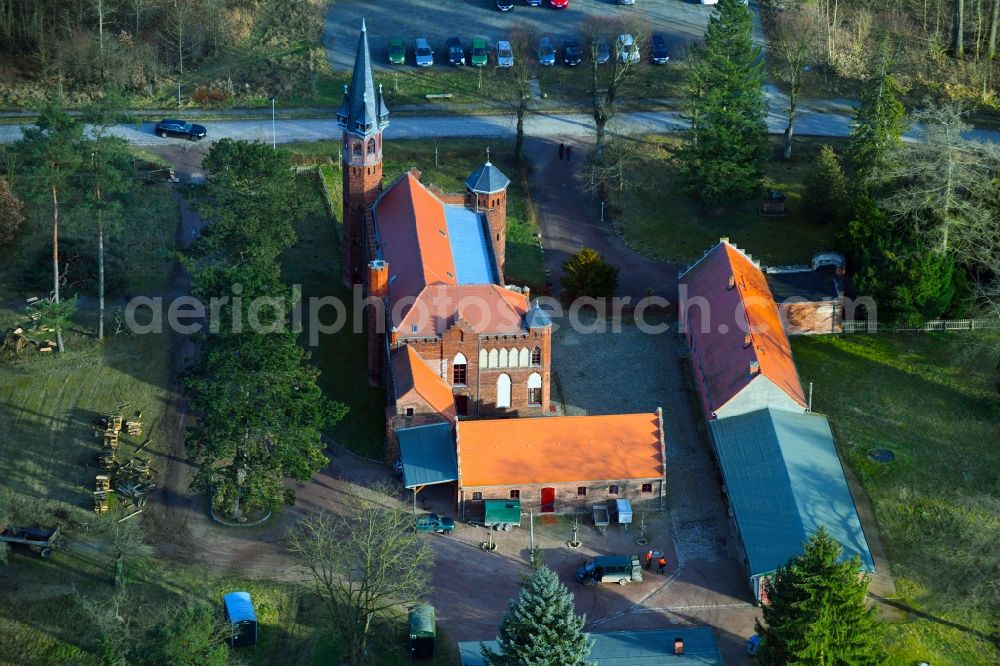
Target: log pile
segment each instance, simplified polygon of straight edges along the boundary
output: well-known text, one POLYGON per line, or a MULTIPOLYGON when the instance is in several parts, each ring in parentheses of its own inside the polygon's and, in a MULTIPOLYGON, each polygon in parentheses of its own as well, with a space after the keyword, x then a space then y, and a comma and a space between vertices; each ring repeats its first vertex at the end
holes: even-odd
POLYGON ((57 347, 55 342, 47 338, 46 334, 54 333, 53 328, 40 324, 41 313, 31 307, 42 301, 37 297, 29 297, 25 302, 28 309, 27 315, 28 319, 26 323, 17 326, 6 334, 0 344, 0 349, 13 351, 16 355, 27 348, 34 348, 41 353, 52 353, 57 347))
POLYGON ((142 443, 129 458, 122 463, 118 458, 118 451, 122 435, 142 436, 141 412, 137 412, 132 419, 127 420, 121 413, 113 413, 95 420, 95 437, 103 440, 103 450, 98 455, 98 464, 101 471, 95 478, 94 511, 100 515, 108 511, 108 495, 115 492, 121 501, 131 504, 138 511, 130 515, 136 515, 146 503, 148 493, 155 489, 156 484, 152 482, 154 470, 150 466, 150 459, 137 455, 150 443, 149 439, 142 443))

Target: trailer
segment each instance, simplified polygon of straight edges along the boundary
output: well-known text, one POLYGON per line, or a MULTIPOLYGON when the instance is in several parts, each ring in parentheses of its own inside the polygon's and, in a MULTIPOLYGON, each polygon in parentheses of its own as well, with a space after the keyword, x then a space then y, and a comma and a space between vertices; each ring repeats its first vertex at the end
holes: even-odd
POLYGON ((607 529, 610 522, 608 507, 604 504, 595 504, 592 508, 593 518, 595 526, 598 532, 603 535, 607 534, 607 529))
POLYGON ((484 524, 487 528, 499 530, 507 531, 515 527, 519 527, 521 523, 521 506, 519 500, 484 500, 484 524))
POLYGON ((632 522, 633 515, 632 508, 630 501, 626 499, 617 499, 609 501, 609 508, 611 515, 615 518, 617 523, 623 526, 626 531, 632 522))
POLYGON ((33 528, 11 525, 0 532, 0 542, 24 545, 39 553, 42 558, 49 558, 53 551, 53 545, 60 533, 60 526, 53 529, 33 528))

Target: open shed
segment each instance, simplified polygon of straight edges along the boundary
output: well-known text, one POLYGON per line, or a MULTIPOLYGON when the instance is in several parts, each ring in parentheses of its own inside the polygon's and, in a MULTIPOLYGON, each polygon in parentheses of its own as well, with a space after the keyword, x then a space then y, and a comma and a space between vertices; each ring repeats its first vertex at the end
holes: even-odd
POLYGON ((257 627, 258 621, 249 592, 232 592, 224 595, 224 602, 226 619, 230 625, 230 634, 229 641, 232 646, 253 645, 257 643, 258 633, 257 627))

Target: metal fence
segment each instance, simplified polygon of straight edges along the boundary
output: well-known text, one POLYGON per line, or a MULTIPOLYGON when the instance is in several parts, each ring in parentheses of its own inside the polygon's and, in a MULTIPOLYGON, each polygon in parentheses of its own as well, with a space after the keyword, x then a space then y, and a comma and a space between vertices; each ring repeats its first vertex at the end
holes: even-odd
POLYGON ((875 333, 917 331, 921 332, 928 331, 954 331, 977 330, 1000 330, 1000 320, 988 319, 963 319, 961 320, 932 320, 916 326, 892 326, 876 322, 860 321, 842 321, 843 333, 875 333))

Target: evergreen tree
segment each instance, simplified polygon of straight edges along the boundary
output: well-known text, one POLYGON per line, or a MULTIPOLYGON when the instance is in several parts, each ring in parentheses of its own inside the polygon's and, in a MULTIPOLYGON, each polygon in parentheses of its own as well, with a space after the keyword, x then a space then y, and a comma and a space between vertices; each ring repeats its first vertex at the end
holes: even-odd
POLYGON ((759 661, 763 666, 784 666, 788 664, 836 664, 863 666, 883 663, 884 659, 882 644, 882 627, 874 608, 868 608, 865 603, 869 581, 867 577, 858 577, 860 562, 857 557, 841 562, 842 548, 820 527, 805 544, 803 554, 796 556, 766 584, 769 604, 763 608, 764 623, 756 622, 756 630, 762 639, 759 661))
POLYGON ((805 181, 804 204, 809 214, 825 222, 834 222, 844 219, 848 211, 847 182, 837 157, 830 145, 823 145, 805 181))
POLYGON ((619 269, 608 264, 596 250, 589 248, 583 248, 572 256, 562 264, 564 274, 561 281, 562 285, 571 297, 575 298, 579 297, 608 298, 613 296, 618 284, 619 269))
POLYGON ((500 625, 499 646, 498 654, 481 644, 482 657, 487 666, 579 666, 584 665, 594 642, 582 631, 586 618, 574 614, 574 597, 564 585, 560 583, 555 573, 543 565, 532 572, 516 601, 512 602, 500 625))
POLYGON ((886 171, 892 167, 902 144, 901 137, 906 130, 905 111, 899 99, 902 90, 891 74, 884 73, 863 94, 853 122, 849 154, 850 160, 855 172, 855 185, 866 191, 873 180, 883 178, 886 171))
POLYGON ((691 127, 686 145, 681 152, 681 162, 689 191, 705 202, 750 198, 762 187, 762 169, 768 154, 766 117, 767 103, 762 91, 764 68, 761 50, 752 40, 752 12, 739 0, 720 0, 709 22, 703 47, 696 48, 686 82, 690 104, 691 127))

